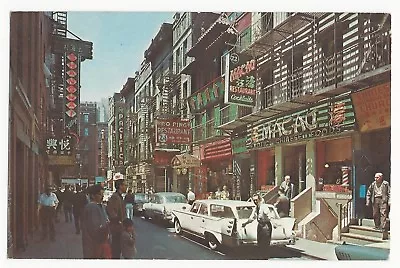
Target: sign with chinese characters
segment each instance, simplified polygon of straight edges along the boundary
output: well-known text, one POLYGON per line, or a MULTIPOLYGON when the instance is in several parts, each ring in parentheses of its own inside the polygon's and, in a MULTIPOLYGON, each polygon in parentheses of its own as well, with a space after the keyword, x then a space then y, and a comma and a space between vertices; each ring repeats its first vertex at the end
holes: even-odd
POLYGON ((241 137, 243 138, 232 139, 232 150, 233 154, 237 154, 245 152, 247 152, 246 143, 246 137, 241 137))
POLYGON ((216 103, 223 98, 224 94, 224 78, 220 77, 214 80, 190 96, 188 99, 189 106, 192 113, 195 113, 205 109, 208 106, 216 103))
POLYGON ((352 98, 354 105, 355 113, 359 129, 362 132, 378 129, 390 127, 391 123, 391 113, 390 115, 391 103, 390 96, 391 94, 390 89, 391 83, 386 83, 380 85, 357 92, 352 94, 352 98))
POLYGON ((64 80, 64 99, 65 111, 64 116, 65 128, 68 133, 78 134, 78 122, 80 85, 80 75, 79 71, 81 58, 75 51, 71 49, 66 52, 64 58, 65 67, 64 80))
POLYGON ((48 137, 46 140, 46 151, 47 155, 52 155, 57 156, 55 155, 68 156, 73 155, 74 151, 74 146, 75 146, 74 142, 74 138, 70 135, 66 135, 66 136, 61 138, 53 137, 48 137))
POLYGON ((251 107, 255 106, 256 102, 256 60, 249 56, 242 54, 235 54, 235 57, 230 57, 229 68, 229 85, 228 89, 225 93, 224 99, 225 103, 228 103, 251 107))
POLYGON ((354 130, 355 118, 353 107, 350 97, 333 99, 311 107, 283 116, 273 118, 258 124, 248 129, 246 147, 249 149, 269 147, 273 146, 277 144, 296 142, 309 139, 312 139, 339 134, 345 131, 354 130))
POLYGON ((191 128, 189 120, 181 119, 156 119, 156 143, 163 144, 190 144, 192 136, 191 128))

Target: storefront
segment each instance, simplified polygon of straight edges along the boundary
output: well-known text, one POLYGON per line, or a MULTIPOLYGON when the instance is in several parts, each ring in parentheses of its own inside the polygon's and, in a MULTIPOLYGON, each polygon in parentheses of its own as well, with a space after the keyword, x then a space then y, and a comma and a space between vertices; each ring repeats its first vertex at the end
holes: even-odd
MULTIPOLYGON (((173 157, 171 161, 171 166, 173 169, 173 182, 172 191, 181 193, 186 194, 188 190, 188 188, 192 188, 191 181, 193 177, 197 178, 197 171, 200 167, 200 159, 191 155, 184 153, 185 154, 180 154, 173 157)), ((197 195, 202 193, 201 192, 199 187, 195 187, 195 189, 192 189, 197 195)), ((197 185, 197 179, 195 179, 194 185, 197 185)))
POLYGON ((250 154, 246 147, 246 137, 237 137, 232 139, 232 148, 233 158, 232 165, 233 181, 232 188, 231 199, 240 200, 247 200, 250 196, 250 174, 249 176, 250 168, 250 154))
MULTIPOLYGON (((338 192, 351 190, 351 179, 347 180, 349 184, 343 185, 343 177, 339 171, 352 165, 352 136, 354 132, 355 118, 351 99, 349 95, 338 98, 333 98, 319 104, 281 116, 274 117, 259 123, 248 130, 246 147, 250 150, 256 150, 257 159, 256 168, 258 181, 257 186, 263 188, 274 185, 280 185, 285 175, 290 175, 295 188, 295 195, 308 187, 306 179, 307 175, 311 175, 316 179, 321 177, 325 185, 319 190, 338 192), (334 188, 327 185, 334 185, 334 188)), ((351 174, 347 173, 350 179, 351 174)))
POLYGON ((177 151, 163 151, 159 150, 154 152, 154 157, 153 161, 154 171, 155 182, 153 186, 154 191, 159 192, 166 192, 171 191, 173 180, 173 171, 170 165, 172 159, 177 153, 177 151))
POLYGON ((221 191, 224 185, 227 186, 229 192, 231 193, 233 188, 232 157, 232 149, 231 142, 230 138, 226 138, 220 140, 201 145, 200 148, 200 157, 202 165, 206 172, 206 185, 201 185, 203 189, 207 192, 215 192, 219 187, 221 191))
POLYGON ((357 123, 359 127, 358 138, 354 148, 355 193, 354 198, 355 211, 358 218, 368 217, 369 219, 372 215, 372 211, 365 208, 365 200, 366 190, 370 183, 373 183, 375 172, 383 172, 385 181, 391 182, 391 160, 390 156, 391 152, 391 116, 390 112, 391 102, 390 98, 391 92, 391 82, 372 87, 352 94, 352 99, 354 104, 357 123))

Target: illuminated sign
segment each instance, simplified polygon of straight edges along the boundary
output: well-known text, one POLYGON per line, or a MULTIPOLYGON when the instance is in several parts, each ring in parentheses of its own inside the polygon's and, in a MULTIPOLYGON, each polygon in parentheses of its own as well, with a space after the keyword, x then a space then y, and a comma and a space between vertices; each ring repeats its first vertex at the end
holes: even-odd
POLYGON ((225 93, 224 99, 225 103, 228 103, 251 107, 255 106, 256 100, 256 60, 249 56, 242 54, 236 54, 230 56, 229 73, 229 85, 228 89, 225 93))
POLYGON ((64 103, 65 111, 64 116, 65 128, 68 133, 78 134, 78 119, 79 93, 80 93, 79 89, 80 85, 79 80, 79 70, 81 58, 75 51, 75 49, 70 48, 64 55, 65 68, 64 79, 64 103))

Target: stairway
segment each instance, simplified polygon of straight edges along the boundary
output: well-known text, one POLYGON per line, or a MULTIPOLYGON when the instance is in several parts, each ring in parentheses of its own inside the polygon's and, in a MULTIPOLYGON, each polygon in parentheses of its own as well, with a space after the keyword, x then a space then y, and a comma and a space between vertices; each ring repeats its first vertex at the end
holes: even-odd
POLYGON ((349 225, 349 233, 342 233, 342 240, 348 244, 363 245, 386 242, 390 239, 390 230, 388 236, 388 240, 383 240, 383 232, 373 229, 374 225, 374 221, 370 219, 362 219, 361 226, 357 225, 349 225))

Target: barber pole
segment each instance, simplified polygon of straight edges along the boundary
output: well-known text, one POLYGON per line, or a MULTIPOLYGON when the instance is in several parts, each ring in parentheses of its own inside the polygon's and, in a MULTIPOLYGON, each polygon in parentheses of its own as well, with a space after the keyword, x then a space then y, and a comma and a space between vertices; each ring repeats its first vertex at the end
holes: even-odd
POLYGON ((349 179, 350 167, 344 166, 341 168, 342 174, 342 182, 341 186, 343 186, 348 187, 349 185, 349 179))

